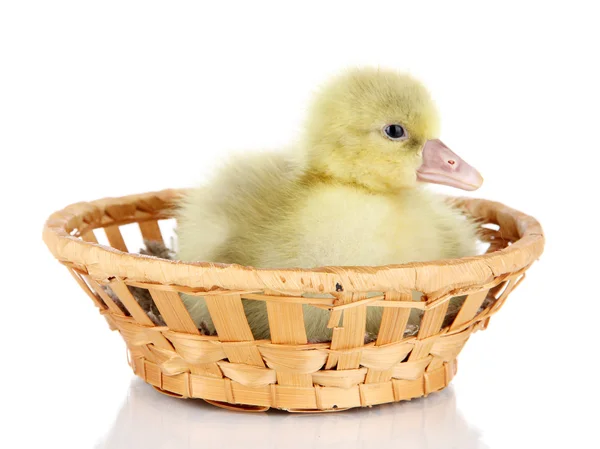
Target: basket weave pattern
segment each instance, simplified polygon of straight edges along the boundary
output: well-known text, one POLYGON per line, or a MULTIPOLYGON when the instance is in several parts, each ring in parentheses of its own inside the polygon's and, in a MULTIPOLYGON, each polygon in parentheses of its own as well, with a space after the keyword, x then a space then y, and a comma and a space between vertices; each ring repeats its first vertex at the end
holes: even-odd
POLYGON ((186 398, 201 398, 216 405, 249 411, 263 411, 271 407, 293 411, 330 411, 417 398, 446 387, 456 373, 456 357, 472 333, 487 327, 490 317, 497 312, 543 250, 544 236, 537 220, 496 202, 468 199, 454 200, 457 206, 482 221, 481 237, 491 245, 485 256, 383 267, 329 267, 314 269, 257 269, 234 265, 177 262, 129 253, 119 227, 136 222, 144 239, 163 241, 158 221, 172 217, 173 208, 183 191, 164 191, 74 204, 50 216, 44 228, 44 240, 55 257, 66 267, 114 330, 118 330, 127 344, 130 365, 136 374, 164 393, 186 398), (330 310, 331 343, 307 343, 302 304, 330 310), (180 299, 179 292, 205 297, 218 336, 201 335, 180 299), (254 340, 243 310, 242 299, 266 302, 271 340, 254 340), (167 326, 156 326, 130 293, 129 286, 147 289, 167 326), (385 307, 379 333, 375 342, 364 343, 366 312, 368 307, 385 307), (442 328, 451 297, 466 294, 466 299, 451 325, 442 328), (403 336, 412 308, 424 311, 417 336, 403 336), (93 230, 104 231, 112 248, 99 244, 93 230), (108 284, 127 310, 123 310, 104 290, 108 284), (492 305, 479 312, 488 294, 496 298, 492 305), (411 291, 423 292, 422 301, 412 301, 411 291), (307 293, 329 294, 330 298, 301 296, 307 293), (385 292, 374 297, 368 292, 385 292))

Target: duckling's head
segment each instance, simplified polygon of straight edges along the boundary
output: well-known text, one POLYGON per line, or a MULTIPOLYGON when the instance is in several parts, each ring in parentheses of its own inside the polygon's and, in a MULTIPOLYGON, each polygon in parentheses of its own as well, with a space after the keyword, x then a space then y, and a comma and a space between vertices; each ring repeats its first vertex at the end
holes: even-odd
POLYGON ((412 77, 392 71, 377 69, 356 69, 343 74, 327 84, 316 98, 309 113, 304 138, 304 146, 310 171, 316 175, 347 183, 355 184, 377 192, 395 192, 401 189, 415 187, 419 181, 450 185, 468 190, 474 190, 482 184, 481 175, 438 140, 439 122, 436 108, 425 87, 412 77))

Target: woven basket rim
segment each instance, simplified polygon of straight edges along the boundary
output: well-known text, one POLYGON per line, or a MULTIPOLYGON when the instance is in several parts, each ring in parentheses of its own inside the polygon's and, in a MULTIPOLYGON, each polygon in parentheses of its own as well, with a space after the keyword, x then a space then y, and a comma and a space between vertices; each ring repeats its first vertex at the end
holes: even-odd
POLYGON ((203 291, 224 290, 254 291, 268 289, 277 291, 328 292, 344 291, 415 290, 426 293, 445 288, 457 288, 484 283, 498 276, 526 268, 539 258, 544 249, 544 236, 541 225, 535 218, 497 202, 486 200, 460 197, 449 200, 473 216, 501 223, 503 230, 512 229, 516 239, 510 246, 498 251, 478 256, 383 266, 327 266, 307 269, 299 268, 257 268, 232 264, 174 261, 125 252, 103 245, 82 240, 76 235, 70 235, 74 231, 99 223, 97 227, 168 218, 164 211, 174 206, 175 201, 185 194, 185 189, 168 190, 76 203, 52 214, 44 225, 43 240, 56 258, 97 278, 116 277, 132 281, 197 288, 203 291))

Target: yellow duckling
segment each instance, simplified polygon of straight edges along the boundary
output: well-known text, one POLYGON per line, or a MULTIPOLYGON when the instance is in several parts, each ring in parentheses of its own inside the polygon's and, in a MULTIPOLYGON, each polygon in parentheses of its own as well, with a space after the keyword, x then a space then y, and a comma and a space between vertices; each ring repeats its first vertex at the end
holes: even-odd
MULTIPOLYGON (((479 173, 438 140, 438 118, 435 106, 425 88, 412 77, 391 71, 372 69, 356 69, 339 76, 324 87, 310 109, 305 131, 299 147, 288 154, 281 153, 255 154, 231 162, 207 185, 192 191, 182 202, 178 215, 179 259, 186 261, 207 261, 239 264, 265 268, 312 267, 331 265, 385 265, 474 255, 476 251, 476 229, 474 224, 436 195, 423 188, 422 182, 433 182, 470 190, 478 188, 483 180, 479 173)), ((330 338, 331 330, 327 328, 328 312, 305 305, 305 321, 308 338, 314 342, 330 338)), ((244 301, 245 310, 255 338, 269 338, 266 306, 259 301, 244 301)), ((215 330, 202 298, 184 295, 184 301, 196 323, 204 322, 211 332, 215 330)), ((366 332, 377 333, 381 318, 381 308, 369 308, 366 332)))

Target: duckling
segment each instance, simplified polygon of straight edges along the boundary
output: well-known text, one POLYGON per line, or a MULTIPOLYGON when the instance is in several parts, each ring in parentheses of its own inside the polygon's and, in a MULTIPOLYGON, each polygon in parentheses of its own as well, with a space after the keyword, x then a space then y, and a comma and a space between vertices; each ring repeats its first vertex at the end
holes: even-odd
MULTIPOLYGON (((209 184, 189 192, 181 202, 177 218, 178 258, 184 261, 206 261, 237 264, 265 268, 379 265, 398 264, 474 255, 476 251, 476 225, 460 212, 423 187, 423 183, 439 183, 467 190, 476 190, 483 181, 482 176, 438 139, 439 123, 437 110, 428 92, 420 82, 408 75, 388 70, 364 68, 350 70, 336 77, 323 87, 309 110, 304 133, 298 145, 287 152, 259 153, 235 159, 224 167, 209 184)), ((305 305, 304 312, 307 336, 312 341, 325 341, 331 337, 331 329, 327 329, 328 312, 305 305)), ((244 308, 255 339, 270 338, 264 302, 244 300, 244 308)), ((183 295, 184 302, 196 324, 204 323, 214 332, 214 327, 203 298, 183 295)), ((383 309, 369 307, 367 318, 367 333, 377 333, 383 309)))

